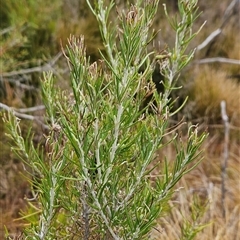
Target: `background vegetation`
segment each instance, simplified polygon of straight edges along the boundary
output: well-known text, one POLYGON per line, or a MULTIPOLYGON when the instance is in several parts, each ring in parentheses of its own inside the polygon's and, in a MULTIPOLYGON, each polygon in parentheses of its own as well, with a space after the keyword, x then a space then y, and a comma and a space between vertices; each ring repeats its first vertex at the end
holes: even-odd
MULTIPOLYGON (((160 239, 178 239, 182 230, 189 224, 198 226, 204 223, 213 223, 196 236, 200 239, 238 239, 240 224, 240 188, 239 181, 240 171, 239 167, 240 161, 239 155, 240 143, 240 95, 239 77, 240 73, 239 62, 240 57, 239 52, 240 27, 239 22, 239 1, 210 1, 199 1, 200 8, 203 12, 195 25, 196 29, 207 19, 206 25, 196 39, 192 42, 190 47, 198 47, 194 62, 181 74, 180 83, 184 87, 178 92, 182 98, 189 95, 189 100, 186 106, 178 115, 178 119, 184 118, 190 122, 200 124, 201 129, 208 129, 210 135, 205 144, 205 159, 194 171, 184 178, 180 184, 185 186, 170 205, 174 206, 170 215, 159 223, 160 234, 157 230, 154 234, 160 239), (221 177, 224 148, 226 141, 224 137, 224 125, 221 118, 220 103, 222 99, 226 101, 227 110, 230 126, 229 142, 227 142, 227 148, 229 152, 225 183, 226 190, 224 200, 222 193, 223 182, 221 177), (194 203, 193 193, 197 194, 203 203, 208 202, 205 214, 199 216, 190 203, 194 203), (220 33, 202 48, 202 44, 216 29, 221 29, 220 33), (226 61, 233 59, 237 61, 226 61), (210 57, 213 62, 209 62, 210 57)), ((98 48, 102 49, 98 27, 95 19, 86 5, 85 1, 75 1, 53 0, 49 6, 44 0, 33 1, 29 0, 21 1, 17 4, 15 0, 1 1, 0 13, 1 41, 0 61, 1 77, 0 88, 1 110, 13 107, 25 118, 23 128, 27 131, 30 123, 37 132, 34 141, 38 144, 42 139, 42 135, 45 130, 37 121, 32 122, 31 116, 43 116, 42 104, 39 93, 39 80, 43 71, 52 70, 58 79, 57 85, 68 89, 68 68, 65 60, 61 54, 61 42, 64 47, 70 33, 75 35, 84 34, 86 40, 88 55, 94 60, 99 58, 98 48), (25 110, 31 107, 37 108, 25 110)), ((1 188, 0 202, 1 214, 1 236, 4 232, 4 224, 12 235, 17 237, 25 221, 16 219, 20 217, 19 211, 26 209, 25 197, 31 197, 31 191, 24 175, 24 168, 19 160, 10 151, 9 142, 4 134, 3 124, 1 121, 1 160, 0 164, 1 188)), ((160 1, 157 17, 153 27, 162 30, 157 34, 154 48, 160 43, 163 49, 165 44, 170 46, 174 44, 174 36, 164 15, 162 5, 163 1, 160 1)), ((168 1, 168 7, 173 15, 177 10, 176 1, 168 1)), ((170 158, 173 153, 171 147, 160 153, 170 158)), ((125 3, 119 0, 119 8, 124 7, 125 3)))

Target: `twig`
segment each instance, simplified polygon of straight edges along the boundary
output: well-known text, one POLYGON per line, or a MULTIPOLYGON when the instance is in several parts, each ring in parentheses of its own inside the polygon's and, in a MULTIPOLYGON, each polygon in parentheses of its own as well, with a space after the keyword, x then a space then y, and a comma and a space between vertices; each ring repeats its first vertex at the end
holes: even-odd
POLYGON ((215 38, 222 32, 222 29, 219 28, 213 32, 196 48, 196 51, 199 51, 205 47, 215 38))
POLYGON ((45 109, 45 106, 43 105, 38 105, 40 106, 29 107, 31 108, 26 108, 18 109, 17 111, 20 113, 32 112, 41 110, 45 109))
MULTIPOLYGON (((38 122, 44 129, 49 129, 49 127, 40 120, 38 119, 41 117, 37 116, 33 116, 28 114, 22 113, 24 112, 27 112, 27 110, 21 109, 19 110, 23 112, 21 113, 22 112, 17 111, 10 107, 2 103, 0 103, 0 112, 2 108, 3 109, 7 111, 11 111, 15 116, 21 118, 21 119, 25 119, 38 122)), ((28 113, 30 108, 30 111, 36 111, 42 109, 42 106, 38 106, 38 107, 29 108, 28 111, 28 113)))
POLYGON ((8 111, 12 111, 14 114, 16 116, 20 118, 23 118, 29 120, 35 120, 35 117, 34 116, 22 113, 19 113, 14 110, 12 110, 14 109, 2 103, 0 103, 0 109, 4 109, 8 111))
POLYGON ((0 36, 5 34, 13 30, 15 28, 11 26, 11 27, 6 28, 0 31, 0 36))
POLYGON ((23 70, 9 72, 3 73, 2 72, 1 77, 11 77, 16 75, 20 75, 32 73, 37 72, 42 72, 47 71, 52 69, 52 67, 62 55, 62 52, 59 52, 54 58, 44 65, 42 66, 25 69, 21 69, 23 70))
POLYGON ((233 0, 228 6, 224 13, 223 19, 221 27, 222 28, 224 27, 228 20, 234 13, 234 12, 238 14, 239 14, 237 10, 235 12, 235 6, 240 3, 240 0, 233 0))
POLYGON ((28 79, 26 78, 24 79, 23 77, 19 77, 19 79, 15 79, 15 76, 14 79, 4 79, 3 81, 3 77, 2 79, 0 75, 0 81, 8 82, 14 84, 15 86, 25 90, 30 90, 37 91, 38 89, 36 87, 32 86, 22 83, 24 81, 28 81, 28 79))
POLYGON ((225 204, 225 195, 226 191, 225 187, 226 171, 229 154, 229 120, 226 111, 226 103, 225 101, 221 101, 221 113, 222 119, 224 123, 224 149, 223 156, 224 156, 222 164, 222 185, 222 215, 224 219, 226 215, 225 204))
POLYGON ((205 47, 219 35, 222 31, 228 21, 233 14, 234 12, 233 10, 236 5, 240 2, 240 0, 233 0, 228 6, 224 13, 223 17, 222 22, 219 28, 211 33, 196 49, 198 51, 199 51, 205 47))
POLYGON ((212 63, 219 62, 223 63, 232 64, 240 65, 240 60, 235 59, 231 59, 220 57, 215 57, 213 58, 208 58, 197 60, 196 60, 192 63, 199 64, 212 63))

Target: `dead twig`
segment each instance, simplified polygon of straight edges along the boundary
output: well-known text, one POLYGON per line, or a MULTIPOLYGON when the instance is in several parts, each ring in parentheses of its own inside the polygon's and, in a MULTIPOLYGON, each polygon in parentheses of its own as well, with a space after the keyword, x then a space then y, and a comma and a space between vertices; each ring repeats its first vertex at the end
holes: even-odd
POLYGON ((239 5, 240 0, 233 0, 228 6, 224 13, 222 20, 222 21, 219 28, 214 31, 198 46, 197 45, 196 51, 199 51, 206 47, 209 43, 213 41, 222 31, 225 26, 231 17, 232 16, 233 16, 236 11, 235 10, 238 3, 239 5))
POLYGON ((54 58, 44 65, 42 66, 36 67, 25 69, 24 69, 17 71, 8 72, 0 74, 2 78, 3 77, 10 77, 18 75, 28 74, 36 72, 42 72, 51 70, 53 66, 58 60, 62 55, 62 52, 59 52, 54 58))
POLYGON ((42 105, 30 108, 22 109, 21 108, 19 113, 19 110, 15 110, 15 109, 6 105, 2 103, 0 103, 0 112, 2 108, 3 109, 7 111, 11 111, 15 116, 21 118, 21 119, 25 119, 33 121, 35 121, 41 125, 44 129, 49 129, 49 127, 40 120, 42 118, 39 116, 35 116, 23 113, 26 112, 30 112, 34 111, 41 110, 43 109, 42 105))
POLYGON ((197 60, 196 60, 192 63, 197 64, 215 63, 217 62, 231 64, 240 65, 240 60, 234 59, 225 58, 221 57, 216 57, 212 58, 208 58, 197 60))
POLYGON ((229 155, 229 119, 226 112, 226 103, 225 101, 221 101, 221 114, 224 125, 224 145, 223 158, 221 174, 222 176, 222 215, 224 219, 226 215, 225 204, 225 197, 226 189, 225 185, 226 175, 227 164, 229 155))
POLYGON ((201 44, 197 46, 196 51, 199 51, 206 47, 211 41, 219 35, 222 31, 222 29, 218 28, 218 29, 211 33, 201 44))
POLYGON ((10 32, 15 29, 13 28, 15 27, 10 26, 12 27, 8 27, 0 31, 0 36, 10 32))
POLYGON ((44 110, 45 108, 45 106, 43 105, 38 105, 40 106, 36 106, 28 108, 23 108, 16 110, 20 113, 33 112, 35 111, 44 110))
POLYGON ((26 90, 38 91, 38 89, 36 87, 22 83, 24 81, 28 81, 28 79, 27 78, 19 77, 19 79, 15 79, 15 77, 12 79, 1 79, 1 75, 0 78, 0 82, 7 82, 12 84, 21 89, 26 90))

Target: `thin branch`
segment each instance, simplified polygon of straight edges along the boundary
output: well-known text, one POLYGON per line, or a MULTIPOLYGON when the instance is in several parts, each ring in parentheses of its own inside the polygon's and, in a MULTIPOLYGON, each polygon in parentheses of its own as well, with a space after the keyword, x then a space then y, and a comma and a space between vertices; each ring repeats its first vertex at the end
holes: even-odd
POLYGON ((36 87, 22 83, 24 81, 28 81, 28 79, 26 78, 24 79, 23 77, 19 77, 19 79, 2 79, 0 75, 0 81, 8 82, 14 84, 15 86, 20 88, 24 90, 29 90, 38 91, 38 89, 36 87))
POLYGON ((217 57, 213 58, 207 58, 194 61, 193 63, 198 64, 214 63, 217 62, 223 63, 232 64, 240 65, 240 60, 234 59, 225 58, 221 57, 217 57))
POLYGON ((213 41, 222 31, 226 24, 229 20, 234 14, 234 8, 237 4, 238 3, 239 5, 240 0, 233 0, 228 6, 224 13, 222 20, 222 22, 219 28, 211 33, 199 46, 197 46, 196 50, 199 51, 206 47, 209 43, 213 41))
MULTIPOLYGON (((26 108, 24 111, 24 109, 20 109, 21 112, 17 111, 13 108, 6 105, 2 103, 0 103, 0 112, 2 108, 3 109, 7 111, 11 111, 15 116, 21 118, 21 119, 25 119, 38 122, 44 129, 49 129, 49 127, 40 120, 38 120, 42 117, 38 116, 34 116, 27 114, 23 113, 26 112, 27 112, 26 108)), ((36 111, 42 109, 42 106, 36 106, 38 107, 29 108, 29 110, 28 108, 28 113, 30 108, 30 113, 32 111, 36 111)))
POLYGON ((35 120, 35 117, 34 116, 22 113, 19 113, 12 108, 2 103, 0 103, 0 110, 3 109, 8 111, 12 111, 14 114, 16 116, 20 118, 26 119, 29 120, 35 120))
POLYGON ((235 13, 239 14, 237 8, 234 7, 237 6, 240 2, 240 0, 233 0, 228 6, 224 13, 221 27, 222 29, 233 14, 234 16, 234 12, 235 13))
POLYGON ((226 112, 226 103, 225 101, 221 101, 221 114, 224 125, 224 147, 222 167, 221 176, 222 174, 222 215, 224 219, 226 214, 225 205, 225 196, 226 190, 225 185, 226 175, 226 171, 229 154, 229 119, 226 112))
POLYGON ((215 38, 222 32, 222 28, 221 30, 220 28, 216 30, 209 35, 198 47, 197 45, 196 51, 199 51, 204 48, 215 38))
POLYGON ((3 73, 2 72, 1 77, 11 77, 17 75, 29 74, 31 73, 38 72, 42 72, 51 70, 53 65, 55 64, 62 55, 62 52, 59 52, 54 58, 47 63, 42 66, 25 69, 21 69, 23 70, 9 72, 3 73))
POLYGON ((0 31, 0 35, 3 35, 13 30, 15 28, 11 26, 12 27, 8 27, 0 31))
POLYGON ((42 110, 46 109, 45 108, 45 106, 43 105, 38 105, 40 106, 29 107, 31 108, 26 108, 18 109, 17 111, 20 113, 32 112, 42 110))

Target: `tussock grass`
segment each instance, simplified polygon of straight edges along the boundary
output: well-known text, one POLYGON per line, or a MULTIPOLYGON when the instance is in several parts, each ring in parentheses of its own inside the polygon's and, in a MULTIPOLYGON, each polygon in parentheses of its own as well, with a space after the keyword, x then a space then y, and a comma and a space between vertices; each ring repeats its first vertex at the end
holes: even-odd
POLYGON ((204 67, 201 67, 201 71, 198 71, 193 86, 190 90, 190 100, 194 102, 194 111, 193 115, 199 117, 203 117, 209 121, 217 123, 221 121, 220 101, 225 100, 227 105, 227 112, 229 116, 230 120, 233 125, 240 126, 240 113, 239 102, 240 84, 236 81, 232 79, 228 78, 228 74, 220 69, 217 70, 205 65, 204 67))

